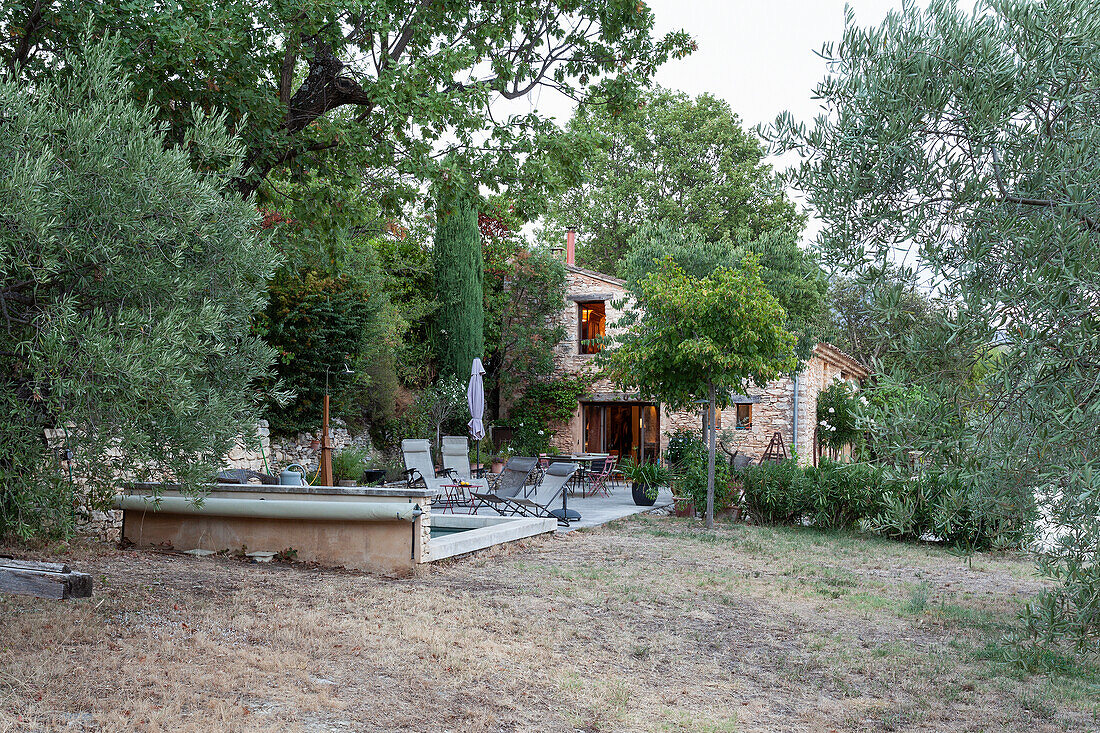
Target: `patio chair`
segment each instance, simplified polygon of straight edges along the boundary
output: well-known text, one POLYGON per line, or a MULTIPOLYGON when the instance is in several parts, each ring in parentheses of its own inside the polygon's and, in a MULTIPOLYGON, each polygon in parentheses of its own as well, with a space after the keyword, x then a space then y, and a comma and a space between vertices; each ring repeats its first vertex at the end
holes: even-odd
POLYGON ((438 475, 432 459, 430 442, 425 439, 404 439, 402 443, 402 451, 405 468, 405 479, 408 486, 422 482, 426 488, 442 492, 442 484, 452 483, 457 479, 447 469, 443 469, 443 476, 438 475))
POLYGON ((501 473, 495 486, 485 491, 471 489, 471 495, 474 502, 474 511, 483 506, 491 507, 500 514, 505 515, 509 500, 525 496, 528 483, 532 481, 532 475, 537 473, 538 459, 526 457, 512 457, 508 461, 501 473))
POLYGON ((473 477, 468 454, 469 450, 468 441, 465 436, 443 436, 442 441, 442 457, 444 468, 451 476, 459 481, 468 483, 484 492, 488 491, 489 487, 488 481, 483 478, 473 477))
POLYGON ((564 462, 553 462, 548 467, 533 494, 527 497, 518 497, 508 501, 507 506, 513 513, 535 517, 556 518, 559 525, 568 526, 570 521, 561 513, 555 513, 555 508, 560 512, 559 504, 563 491, 578 469, 577 464, 564 462))
POLYGON ((585 482, 582 488, 582 496, 590 496, 601 492, 609 497, 611 493, 611 483, 616 464, 616 457, 611 456, 593 461, 590 469, 585 474, 585 482))

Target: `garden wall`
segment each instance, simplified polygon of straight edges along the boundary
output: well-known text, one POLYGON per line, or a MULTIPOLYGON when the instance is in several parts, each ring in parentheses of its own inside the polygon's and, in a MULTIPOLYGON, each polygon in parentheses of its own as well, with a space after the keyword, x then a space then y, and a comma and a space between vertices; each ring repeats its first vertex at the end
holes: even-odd
MULTIPOLYGON (((312 447, 312 440, 320 440, 320 431, 300 433, 294 436, 280 436, 272 438, 267 420, 260 420, 257 425, 259 449, 248 448, 242 438, 229 452, 222 467, 228 469, 249 469, 277 476, 286 466, 295 463, 301 465, 310 477, 318 471, 320 450, 312 447)), ((89 510, 78 522, 78 531, 112 541, 119 539, 122 524, 122 512, 115 510, 89 510)), ((351 446, 361 447, 373 451, 369 436, 365 434, 352 436, 342 421, 335 419, 330 426, 330 441, 335 452, 351 446)), ((60 444, 61 439, 59 431, 47 431, 47 439, 60 444)))

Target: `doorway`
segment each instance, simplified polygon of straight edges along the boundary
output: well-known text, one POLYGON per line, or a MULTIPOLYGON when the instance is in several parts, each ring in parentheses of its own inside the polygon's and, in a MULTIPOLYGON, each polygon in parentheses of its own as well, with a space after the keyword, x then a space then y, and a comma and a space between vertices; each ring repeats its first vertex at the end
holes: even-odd
POLYGON ((623 403, 583 403, 584 439, 584 451, 592 453, 605 453, 622 458, 629 457, 636 461, 657 461, 660 450, 660 420, 657 405, 650 403, 623 403))

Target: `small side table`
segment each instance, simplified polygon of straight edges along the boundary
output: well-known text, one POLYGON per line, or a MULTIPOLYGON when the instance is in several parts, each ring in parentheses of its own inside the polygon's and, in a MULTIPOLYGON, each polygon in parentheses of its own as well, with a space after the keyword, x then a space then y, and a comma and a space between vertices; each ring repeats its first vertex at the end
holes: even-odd
POLYGON ((440 487, 443 491, 433 504, 433 508, 439 505, 439 513, 445 513, 449 508, 453 515, 456 507, 468 507, 472 506, 468 492, 471 486, 458 483, 440 484, 440 487))

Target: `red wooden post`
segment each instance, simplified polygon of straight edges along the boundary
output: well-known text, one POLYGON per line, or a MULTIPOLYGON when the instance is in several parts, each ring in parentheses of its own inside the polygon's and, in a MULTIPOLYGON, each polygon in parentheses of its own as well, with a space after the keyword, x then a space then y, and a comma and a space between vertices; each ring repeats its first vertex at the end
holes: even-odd
POLYGON ((325 393, 323 403, 323 415, 321 449, 320 474, 320 484, 324 486, 333 486, 332 467, 332 446, 330 442, 329 429, 329 395, 325 393))

